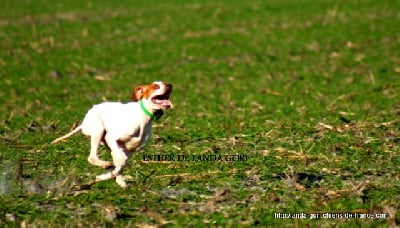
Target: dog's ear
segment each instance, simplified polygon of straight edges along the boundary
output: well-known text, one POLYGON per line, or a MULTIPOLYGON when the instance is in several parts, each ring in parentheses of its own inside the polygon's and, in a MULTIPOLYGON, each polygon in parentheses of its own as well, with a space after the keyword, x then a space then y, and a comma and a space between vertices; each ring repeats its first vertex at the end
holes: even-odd
POLYGON ((136 87, 132 93, 132 99, 135 103, 136 102, 143 98, 144 92, 144 86, 142 85, 140 85, 136 87))

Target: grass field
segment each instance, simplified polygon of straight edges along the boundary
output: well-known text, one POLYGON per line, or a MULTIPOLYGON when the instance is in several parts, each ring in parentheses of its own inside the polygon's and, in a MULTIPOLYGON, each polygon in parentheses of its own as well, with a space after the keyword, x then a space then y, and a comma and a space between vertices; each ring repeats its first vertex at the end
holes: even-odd
MULTIPOLYGON (((2 0, 0 4, 0 204, 0 226, 99 226, 164 227, 227 226, 303 226, 393 227, 400 224, 400 127, 400 1, 351 0, 187 1, 92 1, 62 0, 51 3, 45 0, 21 1, 2 0), (124 173, 128 175, 130 188, 120 189, 113 180, 89 186, 84 186, 104 170, 87 163, 89 143, 82 135, 77 135, 62 144, 48 145, 52 140, 66 133, 82 118, 91 105, 107 100, 128 102, 133 87, 159 79, 172 83, 174 90, 171 99, 176 106, 154 125, 152 139, 145 149, 132 157, 124 173), (144 161, 143 156, 154 154, 188 156, 189 161, 144 161), (212 154, 234 159, 236 154, 248 159, 240 161, 201 161, 212 154), (365 214, 382 215, 387 218, 346 218, 365 214), (279 218, 287 215, 275 213, 289 213, 307 218, 279 218), (310 219, 313 212, 320 219, 310 219), (326 218, 337 215, 344 218, 326 218)), ((102 147, 100 156, 110 160, 109 152, 102 147)))

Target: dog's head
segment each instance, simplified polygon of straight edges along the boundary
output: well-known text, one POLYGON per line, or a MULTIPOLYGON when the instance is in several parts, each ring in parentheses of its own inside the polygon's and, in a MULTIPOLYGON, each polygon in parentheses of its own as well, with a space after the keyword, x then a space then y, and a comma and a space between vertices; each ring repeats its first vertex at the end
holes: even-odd
POLYGON ((161 81, 156 81, 151 84, 147 85, 140 85, 135 88, 132 94, 132 100, 136 102, 142 99, 143 99, 147 100, 147 104, 149 105, 151 109, 156 110, 164 110, 172 108, 173 106, 169 99, 172 91, 172 85, 161 81))

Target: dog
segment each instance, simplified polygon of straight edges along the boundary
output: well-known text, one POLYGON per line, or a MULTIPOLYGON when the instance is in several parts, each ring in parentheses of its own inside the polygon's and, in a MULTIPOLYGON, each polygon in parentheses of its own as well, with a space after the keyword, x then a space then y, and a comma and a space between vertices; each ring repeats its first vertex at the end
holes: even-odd
POLYGON ((161 81, 156 81, 151 84, 137 86, 132 93, 132 102, 127 103, 113 102, 106 102, 95 105, 87 112, 81 124, 69 133, 52 141, 52 144, 59 142, 66 139, 80 131, 85 135, 90 137, 90 152, 88 160, 91 164, 105 168, 116 167, 110 172, 96 176, 96 182, 115 178, 117 184, 125 189, 126 185, 122 172, 125 165, 132 152, 141 150, 146 144, 151 135, 152 122, 159 119, 163 115, 163 111, 174 107, 169 99, 172 91, 172 85, 161 81), (102 142, 110 149, 113 162, 105 161, 98 158, 98 147, 102 142))

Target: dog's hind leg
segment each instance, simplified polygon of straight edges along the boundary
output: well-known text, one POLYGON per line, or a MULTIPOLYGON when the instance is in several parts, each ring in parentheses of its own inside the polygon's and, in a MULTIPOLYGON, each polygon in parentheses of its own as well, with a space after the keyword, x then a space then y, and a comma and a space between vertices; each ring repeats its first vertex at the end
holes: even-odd
POLYGON ((90 153, 88 159, 89 163, 94 164, 92 165, 99 166, 105 168, 111 167, 112 166, 112 162, 106 161, 101 160, 98 156, 98 149, 101 142, 104 136, 105 132, 105 130, 102 122, 95 110, 91 109, 86 115, 82 123, 82 133, 88 136, 90 136, 90 153))
POLYGON ((98 156, 98 148, 102 139, 104 132, 100 132, 102 133, 96 134, 91 135, 91 144, 90 153, 88 159, 89 163, 94 164, 92 165, 99 166, 104 168, 108 168, 112 166, 113 165, 112 162, 101 160, 98 156))

